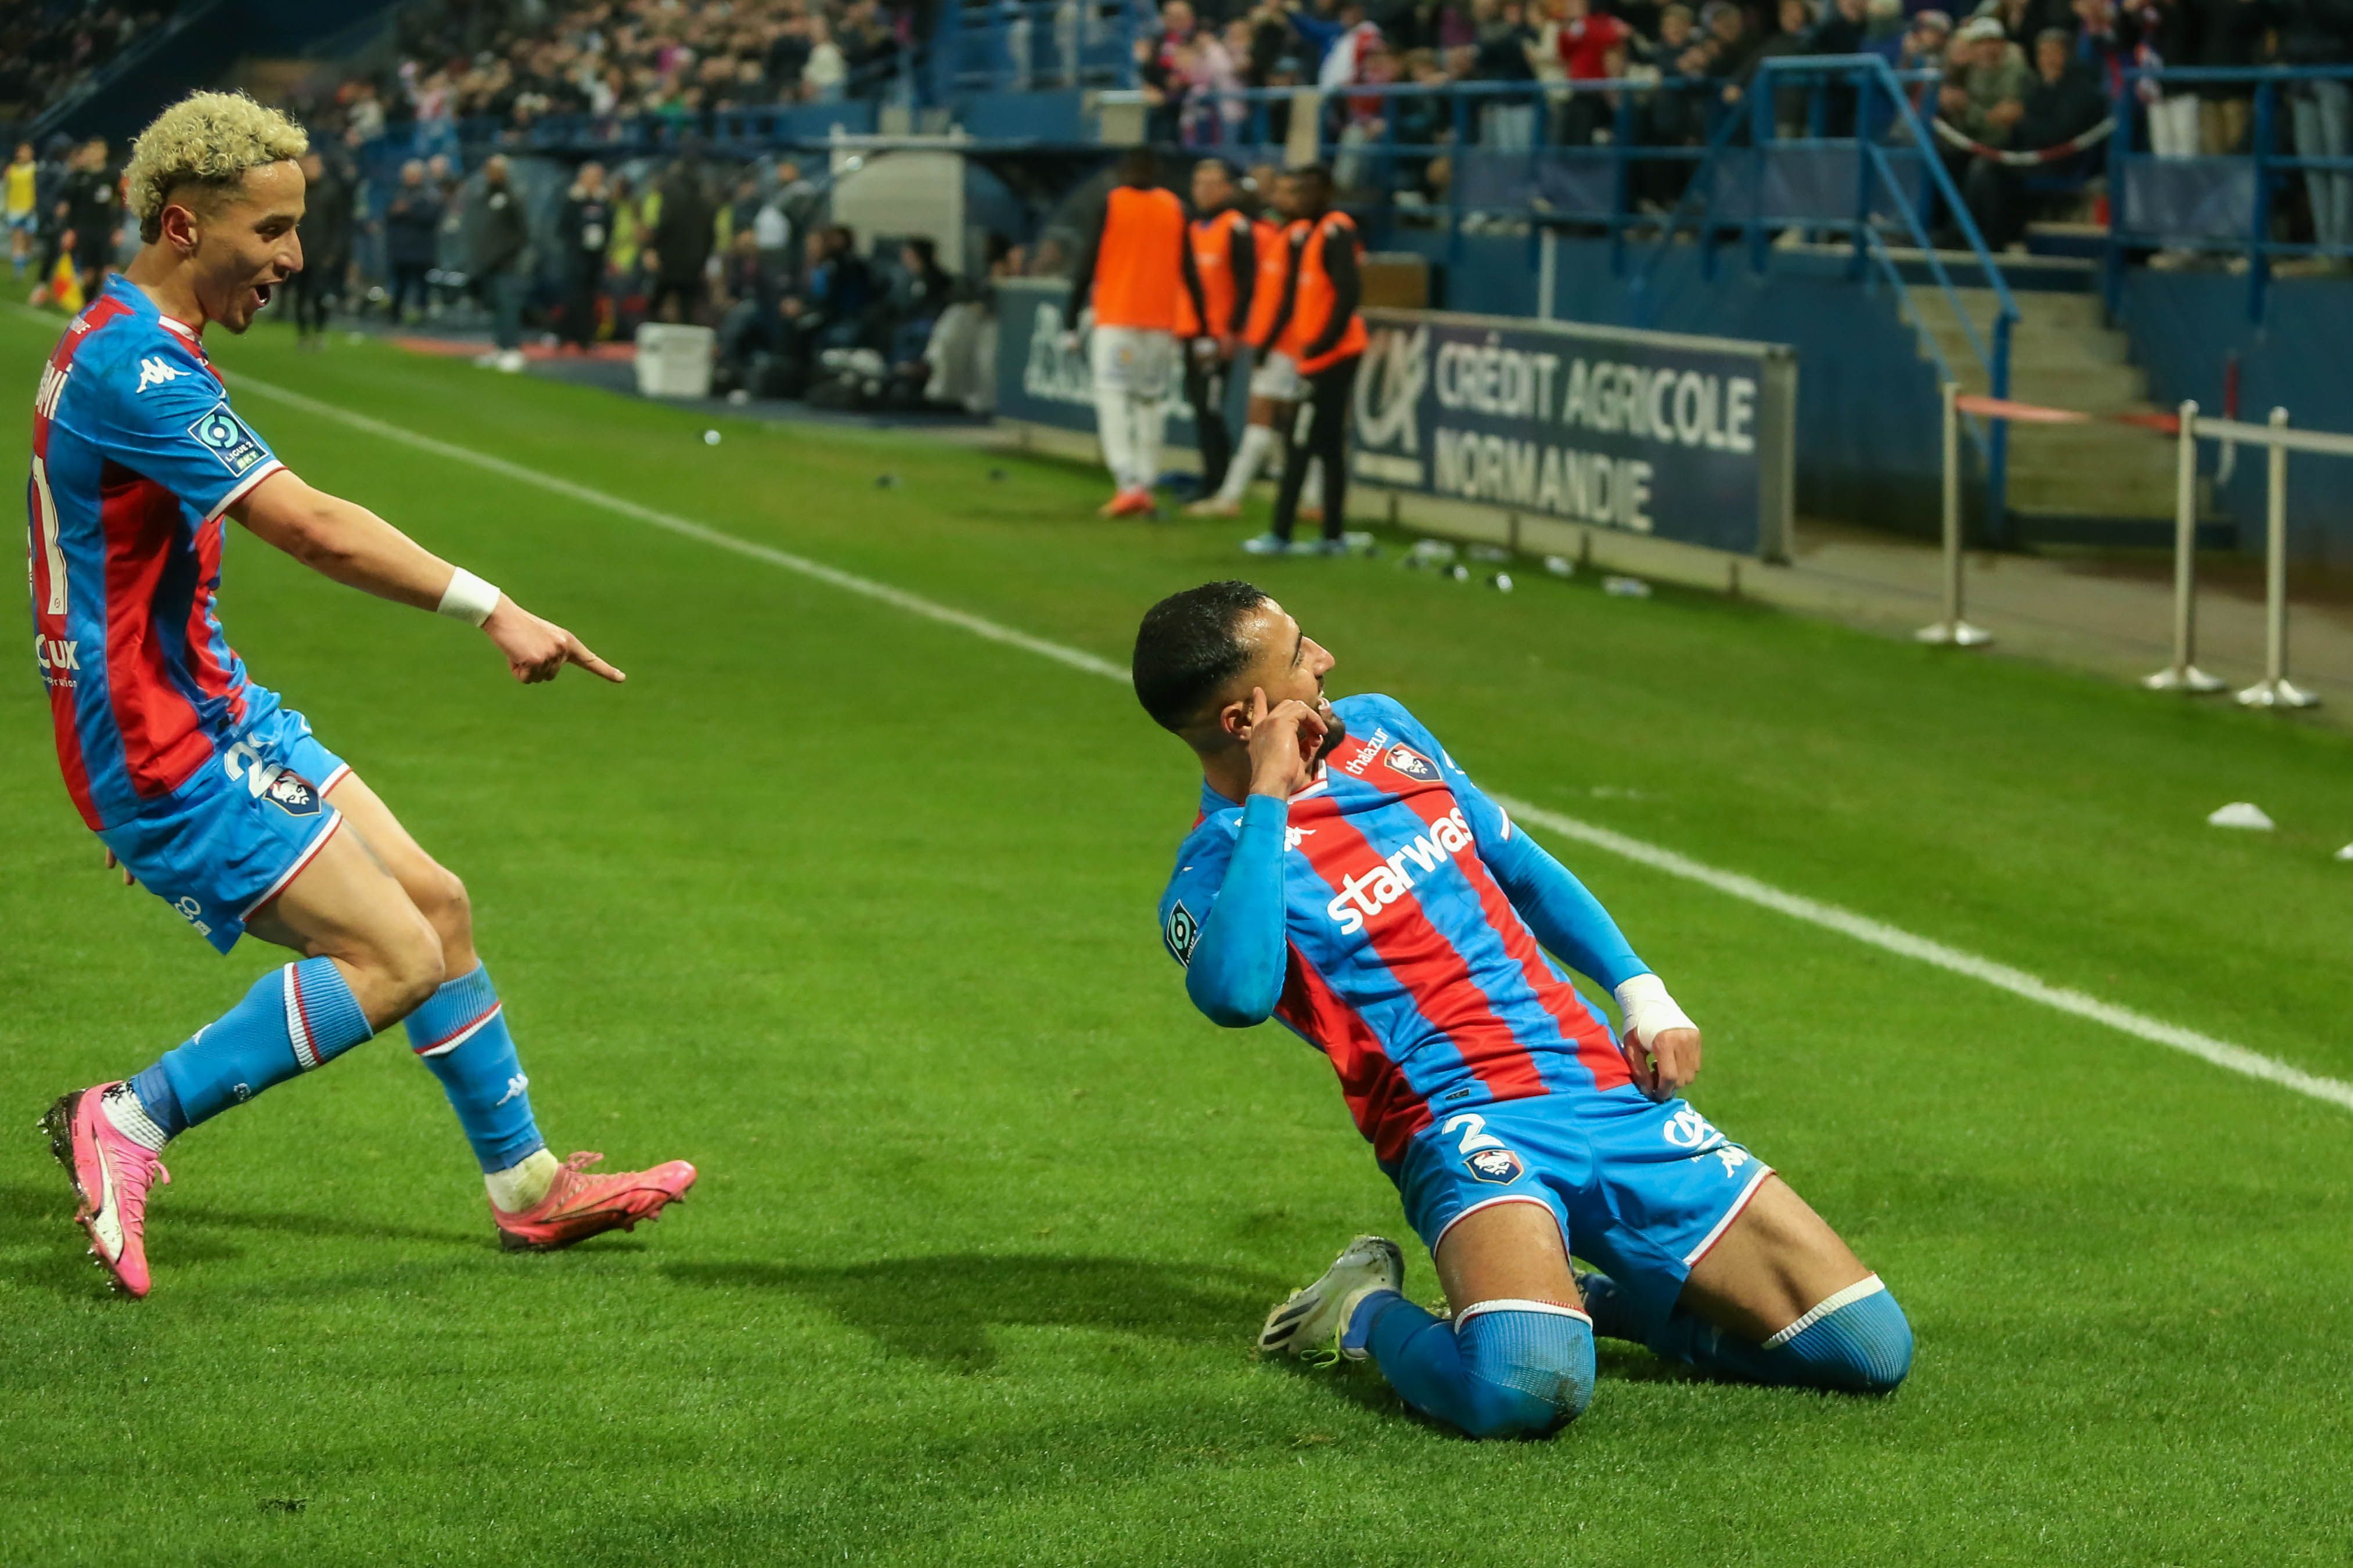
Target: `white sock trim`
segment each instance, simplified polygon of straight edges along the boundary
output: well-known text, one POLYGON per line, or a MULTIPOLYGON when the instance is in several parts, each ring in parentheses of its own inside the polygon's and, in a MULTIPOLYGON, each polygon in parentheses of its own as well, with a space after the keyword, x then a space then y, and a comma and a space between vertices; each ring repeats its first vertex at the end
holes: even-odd
POLYGON ((125 1137, 144 1148, 160 1152, 169 1142, 169 1137, 146 1111, 135 1090, 126 1082, 108 1090, 101 1098, 101 1109, 113 1127, 125 1137))
POLYGON ((1520 1311, 1568 1317, 1584 1322, 1590 1328, 1592 1320, 1585 1311, 1558 1303, 1518 1299, 1497 1299, 1477 1303, 1464 1308, 1454 1315, 1453 1321, 1457 1328, 1478 1315, 1493 1311, 1520 1311))
POLYGON ((1781 1348, 1807 1329, 1839 1310, 1853 1302, 1884 1291, 1886 1288, 1875 1273, 1826 1298, 1793 1322, 1764 1342, 1764 1349, 1781 1348))
POLYGON ((283 968, 283 1001, 286 1025, 292 1050, 300 1070, 308 1071, 318 1068, 320 1062, 299 997, 296 966, 290 964, 283 968))

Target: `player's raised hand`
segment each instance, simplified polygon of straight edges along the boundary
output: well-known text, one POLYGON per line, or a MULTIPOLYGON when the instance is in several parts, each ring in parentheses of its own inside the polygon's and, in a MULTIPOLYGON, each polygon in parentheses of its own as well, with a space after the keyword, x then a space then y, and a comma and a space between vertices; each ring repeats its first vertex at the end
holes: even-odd
POLYGON ((526 684, 553 680, 566 664, 576 665, 615 684, 627 680, 624 673, 602 660, 568 631, 523 609, 509 597, 501 596, 496 607, 481 627, 505 657, 513 676, 526 684))
POLYGON ((1312 765, 1328 729, 1324 719, 1311 705, 1294 699, 1270 705, 1262 689, 1253 688, 1250 711, 1250 731, 1246 739, 1251 764, 1250 792, 1285 800, 1313 781, 1312 765))

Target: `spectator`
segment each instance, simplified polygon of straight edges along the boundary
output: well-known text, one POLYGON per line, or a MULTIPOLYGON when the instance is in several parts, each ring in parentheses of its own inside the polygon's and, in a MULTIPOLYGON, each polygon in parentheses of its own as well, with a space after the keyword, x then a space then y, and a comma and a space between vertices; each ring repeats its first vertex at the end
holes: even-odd
MULTIPOLYGON (((1644 98, 1638 122, 1640 140, 1645 146, 1689 149, 1704 143, 1706 129, 1703 79, 1707 67, 1706 52, 1696 37, 1694 14, 1686 5, 1671 3, 1662 10, 1657 39, 1636 44, 1634 57, 1641 67, 1656 75, 1659 85, 1644 98)), ((1637 166, 1635 176, 1639 198, 1658 206, 1670 206, 1682 197, 1696 164, 1685 159, 1650 159, 1637 166)))
MULTIPOLYGON (((2211 68, 2244 68, 2256 65, 2267 19, 2267 0, 2188 0, 2197 10, 2193 64, 2211 68)), ((2245 149, 2252 118, 2253 88, 2249 83, 2223 81, 2199 84, 2200 149, 2208 156, 2233 155, 2245 149)))
MULTIPOLYGON (((1945 71, 1953 39, 1953 24, 1950 16, 1943 10, 1931 8, 1915 13, 1902 38, 1894 65, 1900 72, 1945 71)), ((1933 116, 1936 107, 1930 100, 1936 88, 1935 83, 1922 82, 1907 88, 1915 112, 1933 116)))
POLYGON ((1706 0, 1699 14, 1708 75, 1728 81, 1723 95, 1728 103, 1741 97, 1738 84, 1745 83, 1752 73, 1750 67, 1762 41, 1749 23, 1746 12, 1731 0, 1706 0))
POLYGON ((921 363, 936 321, 951 302, 955 280, 938 265, 934 241, 920 237, 908 240, 900 250, 900 274, 892 289, 889 303, 891 342, 888 359, 894 367, 921 363))
POLYGON ((1526 98, 1499 93, 1481 99, 1479 142, 1495 151, 1517 151, 1532 145, 1536 108, 1533 89, 1537 78, 1534 61, 1539 35, 1528 25, 1521 0, 1473 0, 1478 41, 1469 61, 1468 79, 1485 83, 1525 84, 1531 89, 1526 98))
POLYGON ((525 368, 521 349, 521 316, 525 283, 523 263, 529 235, 519 193, 511 184, 508 159, 495 153, 483 164, 481 198, 473 235, 470 271, 492 311, 494 351, 475 363, 513 374, 525 368))
MULTIPOLYGON (((1744 89, 1756 79, 1767 59, 1800 56, 1811 52, 1811 13, 1807 0, 1778 0, 1777 29, 1749 52, 1733 79, 1744 89)), ((1801 78, 1791 78, 1773 91, 1775 134, 1783 139, 1806 134, 1810 85, 1801 78)), ((2000 25, 1989 20, 1985 24, 1999 32, 2000 25)))
MULTIPOLYGON (((2020 101, 2021 112, 2010 131, 2010 144, 2021 151, 2041 151, 2063 145, 2097 124, 2107 113, 2107 102, 2090 69, 2073 57, 2073 37, 2062 28, 2044 30, 2035 40, 2035 79, 2020 101)), ((2019 247, 2026 218, 2025 171, 1980 157, 1972 161, 1964 181, 1964 197, 1989 248, 1997 252, 2019 247)), ((2081 173, 2086 154, 2080 153, 2042 168, 2052 174, 2064 175, 2081 173)))
MULTIPOLYGON (((2137 63, 2147 68, 2188 66, 2193 62, 2198 16, 2194 0, 2126 0, 2121 27, 2134 44, 2137 63)), ((2199 152, 2200 129, 2198 94, 2189 87, 2145 79, 2139 85, 2139 98, 2147 111, 2148 146, 2159 157, 2190 157, 2199 152)))
POLYGON ((38 224, 37 193, 39 167, 33 144, 29 141, 18 142, 14 159, 5 171, 5 190, 0 192, 0 218, 4 218, 9 239, 11 263, 15 277, 21 278, 31 259, 38 224))
MULTIPOLYGON (((1806 53, 1820 56, 1861 55, 1869 51, 1868 0, 1832 0, 1827 16, 1815 25, 1808 37, 1806 53)), ((1838 139, 1853 135, 1857 104, 1856 89, 1843 79, 1817 78, 1809 89, 1821 91, 1824 108, 1823 134, 1838 139)))
POLYGON ((1593 11, 1591 0, 1554 0, 1554 47, 1572 90, 1558 121, 1557 141, 1571 146, 1588 145, 1610 118, 1616 95, 1576 89, 1577 84, 1618 78, 1623 74, 1633 30, 1611 14, 1593 11))
POLYGON ((289 282, 299 342, 313 349, 322 348, 331 311, 339 297, 351 265, 355 216, 355 187, 343 169, 314 149, 300 162, 305 181, 305 209, 298 229, 303 251, 303 265, 289 282))
MULTIPOLYGON (((2292 68, 2353 65, 2353 0, 2274 0, 2279 63, 2292 68)), ((2353 159, 2353 83, 2343 79, 2316 79, 2295 83, 2285 91, 2296 155, 2301 158, 2353 159)), ((2337 253, 2284 264, 2277 269, 2289 274, 2331 275, 2353 271, 2353 172, 2306 170, 2304 175, 2316 244, 2337 253)))
POLYGON ((1953 52, 1953 68, 1940 94, 1940 114, 1971 140, 1989 147, 2008 148, 2018 121, 2024 113, 2023 100, 2034 79, 2020 49, 2009 40, 1999 20, 1982 16, 1963 27, 1953 52))
POLYGON ((722 313, 717 333, 717 355, 723 384, 729 389, 750 386, 758 378, 754 367, 754 356, 774 353, 780 332, 778 303, 761 262, 755 236, 747 230, 735 236, 720 268, 718 293, 722 313))
POLYGON ((402 167, 400 182, 389 199, 385 214, 385 258, 390 275, 389 320, 396 326, 403 322, 405 310, 412 295, 421 310, 429 302, 426 275, 434 266, 442 208, 437 191, 426 182, 427 166, 421 160, 410 159, 402 167))
POLYGON ((715 213, 704 188, 701 161, 691 153, 673 163, 659 185, 659 207, 647 237, 645 265, 654 280, 647 309, 649 317, 693 323, 701 318, 706 286, 706 269, 714 247, 715 213))
POLYGON ((828 102, 841 100, 849 70, 843 51, 834 39, 830 28, 822 17, 811 17, 807 24, 810 46, 802 77, 803 96, 812 101, 828 102))
POLYGON ((564 289, 560 324, 561 339, 585 353, 597 333, 602 284, 615 230, 615 203, 606 187, 606 172, 602 164, 593 160, 579 165, 557 223, 557 242, 562 253, 564 289))

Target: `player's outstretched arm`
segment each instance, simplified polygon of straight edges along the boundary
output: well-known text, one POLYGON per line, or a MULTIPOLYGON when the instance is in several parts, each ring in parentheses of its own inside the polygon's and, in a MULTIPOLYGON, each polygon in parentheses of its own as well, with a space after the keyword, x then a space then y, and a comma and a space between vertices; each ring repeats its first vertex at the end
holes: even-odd
POLYGON ((553 679, 566 664, 574 664, 616 684, 627 679, 565 630, 528 612, 490 584, 438 557, 364 507, 314 489, 282 468, 230 506, 228 511, 253 534, 334 581, 414 607, 435 610, 480 626, 500 648, 516 679, 530 684, 553 679))

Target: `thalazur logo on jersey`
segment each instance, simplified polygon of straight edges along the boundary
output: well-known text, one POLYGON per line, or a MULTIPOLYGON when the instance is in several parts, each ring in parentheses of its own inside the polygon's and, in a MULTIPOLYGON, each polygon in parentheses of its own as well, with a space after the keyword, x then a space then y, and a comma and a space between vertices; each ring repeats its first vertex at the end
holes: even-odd
POLYGON ((1432 824, 1428 834, 1418 836, 1367 872, 1348 877, 1327 906, 1327 914, 1345 935, 1363 931, 1367 921, 1401 899, 1417 885, 1416 870, 1425 876, 1450 863, 1454 855, 1471 845, 1473 839, 1460 806, 1432 824))
POLYGON ((266 452, 259 439, 222 400, 188 427, 189 434, 201 445, 212 452, 233 475, 241 475, 265 458, 266 452))

